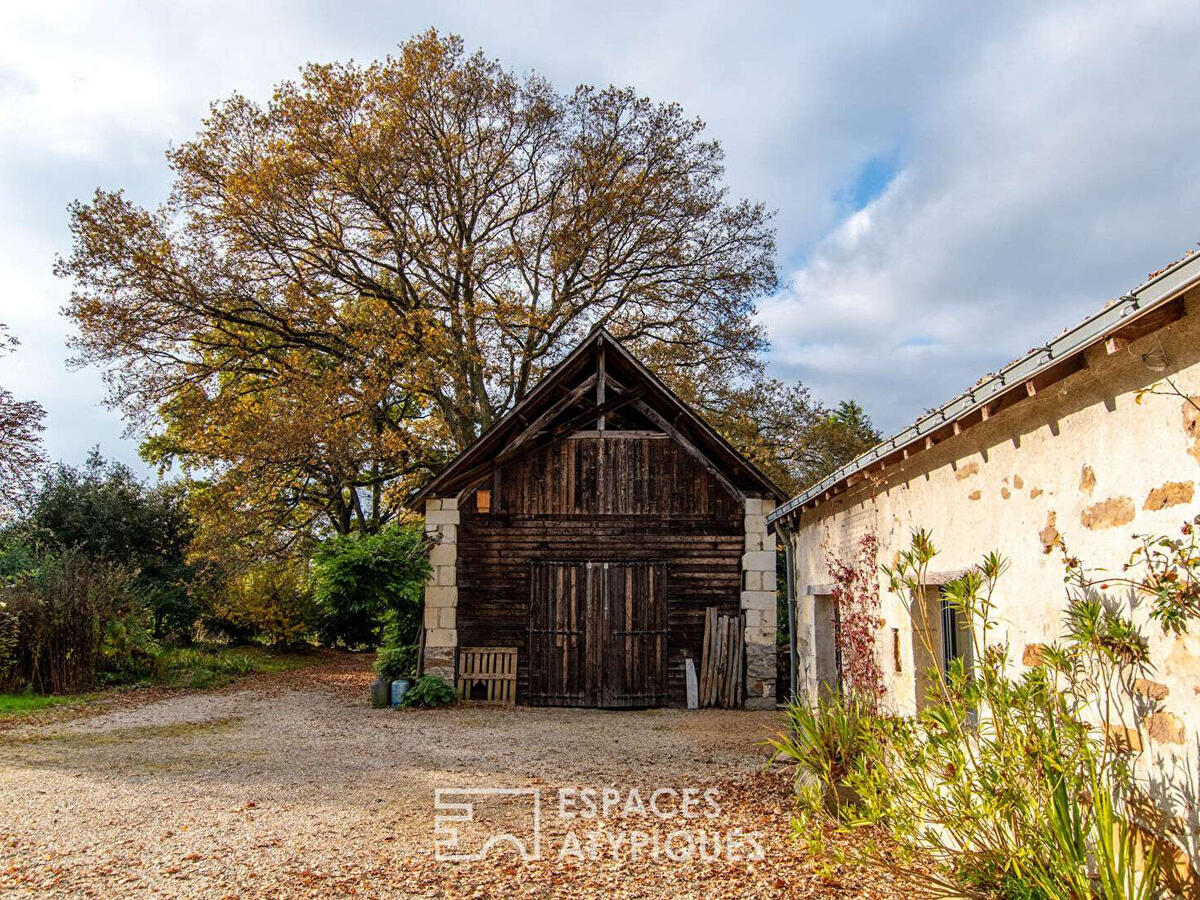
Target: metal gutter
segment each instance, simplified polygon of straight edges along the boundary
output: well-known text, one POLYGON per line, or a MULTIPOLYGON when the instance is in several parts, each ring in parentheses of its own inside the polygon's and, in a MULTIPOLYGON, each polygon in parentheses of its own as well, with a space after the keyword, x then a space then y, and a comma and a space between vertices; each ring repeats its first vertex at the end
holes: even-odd
POLYGON ((786 593, 789 653, 789 686, 788 703, 797 703, 798 677, 798 650, 796 629, 797 625, 794 574, 795 570, 794 555, 794 531, 787 523, 780 523, 778 530, 784 544, 786 579, 786 593))
POLYGON ((1102 340, 1111 332, 1178 296, 1200 279, 1200 254, 1194 254, 1169 267, 1134 290, 1038 349, 1017 360, 932 412, 913 425, 901 430, 776 509, 766 518, 769 525, 789 515, 849 477, 894 452, 916 444, 930 434, 978 410, 989 402, 1016 388, 1068 357, 1102 340))

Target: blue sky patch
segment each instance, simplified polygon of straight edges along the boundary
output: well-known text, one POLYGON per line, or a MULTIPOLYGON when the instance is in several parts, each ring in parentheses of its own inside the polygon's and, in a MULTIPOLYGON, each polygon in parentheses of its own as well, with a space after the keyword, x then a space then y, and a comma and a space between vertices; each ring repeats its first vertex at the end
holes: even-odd
POLYGON ((837 196, 838 202, 847 208, 850 213, 858 212, 880 196, 898 173, 901 167, 901 157, 899 148, 893 148, 889 153, 872 155, 861 165, 851 184, 841 190, 837 196))

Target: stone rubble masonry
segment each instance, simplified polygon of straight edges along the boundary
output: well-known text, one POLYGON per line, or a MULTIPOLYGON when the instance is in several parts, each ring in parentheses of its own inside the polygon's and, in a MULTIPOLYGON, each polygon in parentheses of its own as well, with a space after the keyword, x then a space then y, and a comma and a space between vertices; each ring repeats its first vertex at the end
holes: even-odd
POLYGON ((1121 750, 1141 752, 1143 748, 1143 743, 1139 731, 1120 723, 1104 723, 1105 739, 1108 746, 1121 750))
POLYGON ((440 676, 450 683, 454 681, 457 643, 456 614, 458 594, 456 574, 457 550, 457 527, 460 521, 456 498, 439 498, 426 500, 425 517, 425 529, 431 544, 430 561, 433 568, 425 590, 425 605, 424 622, 426 633, 423 667, 424 674, 440 676))
POLYGON ((746 690, 747 698, 744 706, 750 709, 769 709, 775 706, 776 655, 776 558, 774 537, 767 532, 766 516, 776 508, 773 498, 746 498, 744 519, 745 549, 742 559, 743 587, 739 603, 745 614, 746 690))
POLYGON ((1169 690, 1168 686, 1145 678, 1139 678, 1134 681, 1134 691, 1150 699, 1158 701, 1165 700, 1169 694, 1169 690))
POLYGON ((1194 492, 1194 482, 1187 481, 1185 482, 1168 482, 1159 487, 1152 489, 1148 494, 1142 509, 1149 511, 1158 511, 1172 506, 1189 503, 1193 500, 1194 492))
POLYGON ((1126 496, 1107 499, 1088 507, 1081 512, 1080 521, 1086 528, 1094 530, 1124 526, 1132 522, 1136 515, 1136 511, 1132 499, 1126 496))
POLYGON ((1044 645, 1035 643, 1033 644, 1027 644, 1024 649, 1022 659, 1023 664, 1030 667, 1034 667, 1040 665, 1044 662, 1044 645))
POLYGON ((1186 731, 1184 723, 1172 713, 1164 710, 1160 710, 1151 714, 1146 721, 1147 731, 1150 738, 1160 743, 1169 743, 1183 745, 1186 739, 1186 731))

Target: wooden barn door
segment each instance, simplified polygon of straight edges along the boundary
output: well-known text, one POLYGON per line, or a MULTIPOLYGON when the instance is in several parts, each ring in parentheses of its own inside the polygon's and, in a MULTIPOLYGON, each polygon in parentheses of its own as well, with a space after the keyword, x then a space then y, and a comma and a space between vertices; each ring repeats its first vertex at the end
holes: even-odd
POLYGON ((667 636, 665 565, 660 563, 605 563, 606 620, 604 664, 602 674, 602 707, 649 707, 665 705, 668 701, 666 670, 667 636))
POLYGON ((587 641, 585 631, 589 602, 594 593, 592 566, 585 563, 535 563, 531 564, 530 580, 531 588, 528 651, 529 681, 528 702, 532 705, 567 706, 591 706, 592 690, 585 683, 587 641))
POLYGON ((528 654, 529 676, 528 702, 532 705, 615 707, 660 706, 667 702, 666 656, 667 650, 666 569, 663 563, 580 563, 532 562, 528 654))

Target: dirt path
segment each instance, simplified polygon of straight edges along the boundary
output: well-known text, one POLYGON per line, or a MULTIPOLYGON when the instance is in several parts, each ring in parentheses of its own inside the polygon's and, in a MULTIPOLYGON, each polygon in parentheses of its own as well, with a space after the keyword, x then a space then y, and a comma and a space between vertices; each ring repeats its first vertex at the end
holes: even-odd
POLYGON ((775 723, 773 714, 732 712, 450 709, 435 711, 371 710, 365 700, 370 675, 363 657, 340 657, 310 669, 249 679, 230 691, 154 697, 87 717, 10 728, 0 734, 0 893, 16 896, 324 897, 551 896, 889 896, 865 885, 862 873, 823 869, 788 836, 788 782, 782 774, 762 775, 763 750, 756 744, 775 723), (443 795, 444 802, 475 801, 475 822, 461 823, 458 851, 478 850, 489 835, 508 831, 529 843, 533 791, 540 792, 540 859, 522 860, 512 847, 495 848, 480 862, 442 862, 434 854, 434 791, 438 789, 517 788, 525 794, 443 795), (560 788, 570 810, 587 813, 587 790, 595 789, 599 819, 560 816, 560 788), (611 808, 602 815, 606 787, 611 808))

